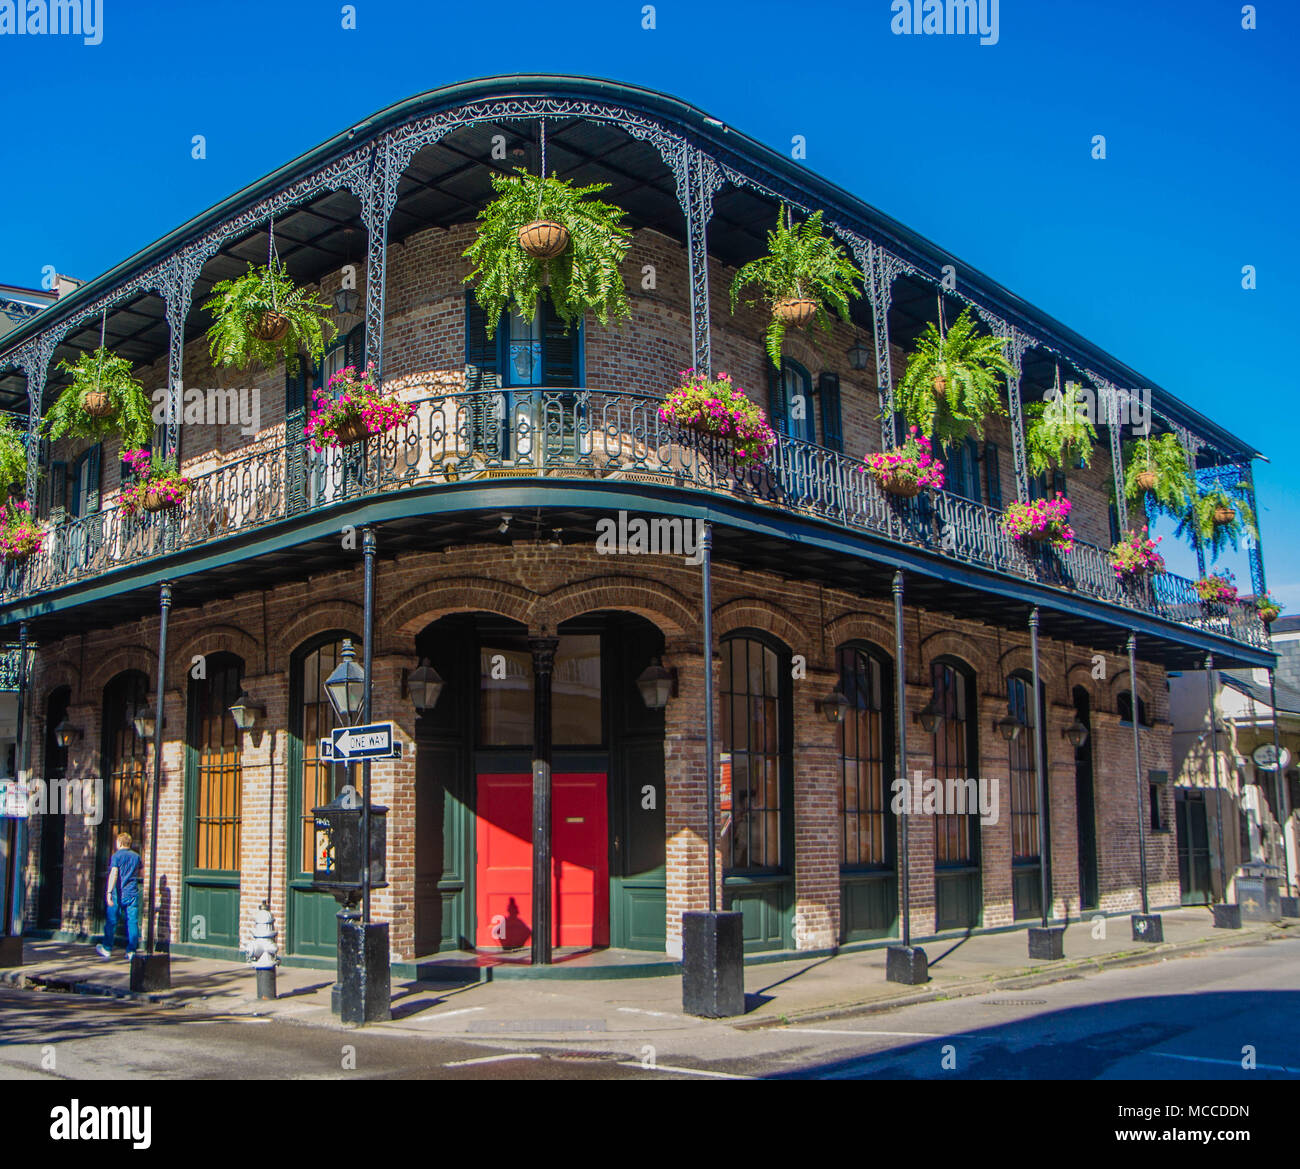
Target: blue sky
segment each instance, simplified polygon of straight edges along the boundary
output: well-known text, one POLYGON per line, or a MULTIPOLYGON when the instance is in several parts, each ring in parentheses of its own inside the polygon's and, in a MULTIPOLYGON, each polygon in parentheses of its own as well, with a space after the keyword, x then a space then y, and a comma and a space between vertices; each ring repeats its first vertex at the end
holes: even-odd
MULTIPOLYGON (((11 100, 4 141, 9 180, 0 187, 0 283, 38 285, 43 265, 89 279, 231 193, 390 102, 454 81, 513 72, 579 73, 635 83, 677 95, 784 153, 796 133, 807 137, 807 165, 944 246, 1239 434, 1270 457, 1255 470, 1269 586, 1295 612, 1300 612, 1300 550, 1293 539, 1300 484, 1290 453, 1300 434, 1286 371, 1297 333, 1280 292, 1300 263, 1296 239, 1299 4, 1262 0, 1255 31, 1242 30, 1242 4, 1231 0, 1000 0, 997 45, 971 37, 894 35, 890 0, 665 0, 655 5, 655 29, 643 29, 642 0, 498 0, 490 6, 433 4, 426 0, 356 0, 356 30, 346 30, 335 0, 227 0, 220 4, 103 0, 103 43, 90 47, 71 37, 0 36, 0 64, 11 100), (207 137, 207 159, 190 158, 194 134, 207 137), (1107 160, 1090 157, 1095 134, 1107 136, 1107 160), (1242 290, 1242 267, 1256 265, 1258 288, 1242 290)), ((1193 575, 1195 562, 1166 539, 1172 568, 1193 575)), ((1244 556, 1224 561, 1248 588, 1244 556)))

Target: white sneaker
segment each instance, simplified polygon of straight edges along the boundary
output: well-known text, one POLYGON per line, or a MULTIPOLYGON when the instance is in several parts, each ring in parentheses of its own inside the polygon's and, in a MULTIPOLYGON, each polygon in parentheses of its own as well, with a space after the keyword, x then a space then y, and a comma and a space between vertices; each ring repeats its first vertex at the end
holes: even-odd
POLYGON ((127 952, 126 957, 127 961, 130 962, 134 959, 135 955, 135 951, 130 951, 132 952, 127 952))
POLYGON ((102 944, 97 944, 95 948, 97 954, 102 958, 106 959, 111 957, 111 952, 105 948, 102 944))

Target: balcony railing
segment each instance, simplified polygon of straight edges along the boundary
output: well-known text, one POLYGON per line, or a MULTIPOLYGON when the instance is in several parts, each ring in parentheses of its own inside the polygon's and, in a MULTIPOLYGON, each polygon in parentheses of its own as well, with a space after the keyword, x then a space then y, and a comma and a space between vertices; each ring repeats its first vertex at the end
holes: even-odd
POLYGON ((316 453, 301 445, 266 447, 194 478, 191 496, 175 511, 129 516, 117 506, 56 526, 26 564, 10 566, 4 577, 4 601, 46 592, 132 564, 208 544, 343 502, 415 488, 486 478, 579 478, 656 484, 736 497, 832 522, 846 529, 920 548, 966 563, 1155 615, 1266 649, 1266 629, 1249 603, 1203 606, 1191 581, 1167 573, 1137 588, 1119 583, 1103 549, 1080 541, 1069 554, 1019 543, 1004 532, 998 511, 942 491, 906 501, 884 494, 857 461, 808 442, 783 437, 775 454, 762 465, 738 460, 725 442, 663 424, 658 415, 659 399, 625 392, 532 389, 410 397, 416 411, 404 426, 344 449, 316 453))

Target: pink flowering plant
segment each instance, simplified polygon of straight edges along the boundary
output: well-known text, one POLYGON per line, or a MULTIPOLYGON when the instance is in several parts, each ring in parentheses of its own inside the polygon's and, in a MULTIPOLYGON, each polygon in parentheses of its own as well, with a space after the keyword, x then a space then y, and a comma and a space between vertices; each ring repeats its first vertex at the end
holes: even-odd
POLYGON ((1164 558, 1156 549, 1162 538, 1149 539, 1148 529, 1144 527, 1139 531, 1130 531, 1125 539, 1114 545, 1109 551, 1109 559, 1118 580, 1135 579, 1148 574, 1155 575, 1163 574, 1166 570, 1164 558))
POLYGON ((715 380, 692 369, 681 371, 682 384, 667 395, 658 411, 660 420, 671 425, 700 431, 729 440, 739 460, 765 460, 776 446, 777 440, 764 411, 725 373, 720 373, 715 380))
POLYGON ((902 445, 887 451, 870 454, 860 470, 871 474, 883 490, 902 496, 915 496, 923 488, 943 489, 945 481, 943 463, 934 458, 930 440, 915 426, 911 426, 902 445))
POLYGON ((1210 574, 1197 580, 1194 587, 1203 602, 1214 603, 1230 603, 1238 600, 1238 592, 1235 582, 1235 576, 1231 571, 1227 570, 1220 573, 1210 574))
POLYGON ((40 548, 44 534, 36 525, 32 518, 30 506, 25 500, 6 500, 0 518, 0 557, 6 561, 15 561, 24 559, 40 548))
POLYGON ((122 488, 119 498, 120 506, 127 515, 133 516, 142 511, 157 511, 180 504, 188 495, 192 487, 192 481, 178 473, 175 460, 152 454, 146 449, 132 449, 123 453, 122 460, 133 472, 133 481, 122 488))
POLYGON ((1027 503, 1013 502, 1005 508, 1001 525, 1016 540, 1046 541, 1059 551, 1072 551, 1075 533, 1067 521, 1073 504, 1058 492, 1053 499, 1040 499, 1027 503))
POLYGON ((314 451, 344 446, 368 436, 387 432, 405 423, 415 412, 414 406, 376 388, 372 363, 361 374, 352 366, 345 367, 331 376, 326 386, 313 390, 314 408, 304 428, 304 433, 314 451))

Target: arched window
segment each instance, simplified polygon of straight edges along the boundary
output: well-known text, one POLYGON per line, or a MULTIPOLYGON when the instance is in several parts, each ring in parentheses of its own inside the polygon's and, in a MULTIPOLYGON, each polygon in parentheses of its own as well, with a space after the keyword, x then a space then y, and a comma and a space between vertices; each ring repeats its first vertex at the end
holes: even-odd
POLYGON ((242 773, 241 756, 243 735, 235 725, 229 710, 240 694, 243 662, 232 654, 219 654, 208 657, 205 678, 189 680, 189 710, 187 736, 190 772, 188 871, 239 872, 242 773))
POLYGON ((140 671, 128 671, 116 676, 105 689, 103 708, 103 754, 105 781, 105 814, 101 829, 101 841, 107 844, 111 853, 117 835, 122 832, 130 833, 135 847, 140 847, 143 834, 147 744, 138 739, 133 721, 138 713, 154 714, 147 707, 148 678, 140 671))
POLYGON ((893 863, 892 835, 889 831, 888 810, 893 773, 893 707, 888 664, 880 655, 856 646, 843 646, 836 652, 840 684, 849 704, 844 720, 835 731, 840 758, 839 808, 841 821, 840 862, 844 868, 882 868, 893 863))
MULTIPOLYGON (((1133 704, 1131 690, 1121 690, 1117 696, 1117 709, 1122 724, 1131 726, 1133 722, 1133 704)), ((1145 702, 1139 694, 1138 699, 1138 723, 1140 727, 1150 727, 1152 724, 1150 720, 1145 702)))
POLYGON ((1036 720, 1032 698, 1032 681, 1015 673, 1007 679, 1008 713, 1019 722, 1023 729, 1009 743, 1010 791, 1010 807, 1013 862, 1036 862, 1040 859, 1039 836, 1039 807, 1037 775, 1034 761, 1035 729, 1036 720))
POLYGON ((769 363, 769 412, 773 429, 779 434, 812 442, 816 441, 812 380, 808 370, 798 363, 787 358, 783 360, 779 370, 769 363))
POLYGON ((335 798, 346 781, 346 769, 343 765, 322 760, 319 754, 319 741, 340 725, 324 688, 325 681, 341 661, 343 635, 331 635, 327 640, 317 643, 296 658, 297 685, 295 689, 294 733, 301 746, 301 762, 296 779, 299 825, 297 860, 297 874, 309 878, 314 870, 314 848, 315 840, 313 808, 328 803, 335 798))
POLYGON ((733 636, 723 641, 721 678, 722 752, 730 757, 731 793, 730 822, 724 805, 723 869, 730 874, 782 871, 788 863, 789 851, 783 821, 790 809, 789 714, 788 672, 781 669, 781 657, 773 647, 752 636, 733 636))
POLYGON ((935 821, 936 922, 938 929, 973 928, 980 923, 982 903, 978 806, 979 756, 975 711, 977 707, 974 673, 963 664, 945 657, 932 664, 933 699, 938 717, 932 737, 934 778, 938 783, 940 800, 935 821), (964 800, 965 811, 958 810, 958 792, 964 800))

